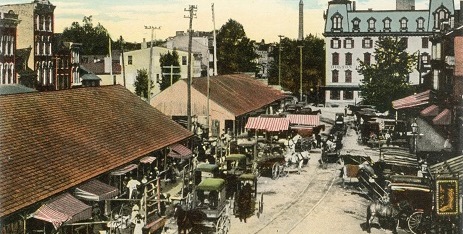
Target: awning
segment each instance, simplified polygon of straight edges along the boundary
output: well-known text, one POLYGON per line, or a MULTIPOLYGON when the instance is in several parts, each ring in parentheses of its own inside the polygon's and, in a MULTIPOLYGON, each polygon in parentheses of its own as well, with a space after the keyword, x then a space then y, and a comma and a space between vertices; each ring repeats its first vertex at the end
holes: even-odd
POLYGON ((435 117, 432 121, 434 125, 450 125, 451 121, 451 113, 449 109, 445 109, 435 117))
POLYGON ((438 106, 433 104, 434 105, 428 106, 428 107, 424 109, 420 112, 421 116, 434 116, 438 115, 439 111, 439 107, 438 106))
POLYGON ((248 129, 262 130, 270 132, 286 131, 289 127, 289 120, 286 118, 280 118, 258 117, 250 117, 247 122, 245 128, 248 129))
POLYGON ((71 223, 92 218, 92 211, 91 207, 85 204, 74 197, 70 193, 65 193, 46 203, 41 206, 32 216, 37 219, 52 223, 56 230, 64 223, 71 223))
POLYGON ((74 191, 74 195, 78 198, 89 201, 100 201, 113 198, 119 194, 119 190, 116 188, 106 184, 100 181, 95 179, 78 186, 74 191))
POLYGON ((150 156, 145 156, 147 157, 142 157, 144 158, 140 159, 140 163, 150 164, 156 160, 156 157, 150 156))
POLYGON ((304 138, 309 137, 311 137, 313 134, 314 128, 312 127, 301 125, 295 125, 290 127, 292 128, 290 129, 296 130, 299 135, 304 138))
POLYGON ((191 157, 192 155, 192 151, 186 147, 178 143, 171 146, 170 147, 171 151, 169 152, 167 156, 175 158, 186 159, 191 157))
POLYGON ((429 103, 431 92, 431 90, 427 90, 427 91, 409 96, 404 98, 393 101, 392 102, 393 108, 396 109, 401 109, 414 107, 427 104, 429 103))
POLYGON ((122 168, 111 172, 110 174, 114 176, 118 176, 123 175, 137 168, 138 166, 135 164, 130 164, 122 168))
POLYGON ((309 115, 293 114, 289 114, 286 116, 290 123, 290 124, 303 125, 314 126, 318 126, 320 123, 320 119, 319 115, 309 115))

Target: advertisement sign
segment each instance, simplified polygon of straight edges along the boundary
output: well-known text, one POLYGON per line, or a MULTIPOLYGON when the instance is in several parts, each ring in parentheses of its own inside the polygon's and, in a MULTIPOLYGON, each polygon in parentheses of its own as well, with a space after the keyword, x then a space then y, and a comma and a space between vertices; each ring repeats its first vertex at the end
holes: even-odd
POLYGON ((458 190, 459 192, 458 184, 458 180, 450 179, 443 180, 436 180, 436 206, 438 215, 459 215, 459 201, 458 190))

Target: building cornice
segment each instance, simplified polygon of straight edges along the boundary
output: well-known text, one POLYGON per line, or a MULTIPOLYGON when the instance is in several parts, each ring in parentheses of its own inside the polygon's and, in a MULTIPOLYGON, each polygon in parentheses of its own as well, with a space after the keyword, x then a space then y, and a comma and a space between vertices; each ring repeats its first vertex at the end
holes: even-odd
POLYGON ((328 37, 371 37, 390 36, 407 37, 418 36, 416 37, 423 36, 428 36, 433 35, 434 32, 430 32, 426 31, 427 32, 326 32, 322 34, 323 36, 328 37))

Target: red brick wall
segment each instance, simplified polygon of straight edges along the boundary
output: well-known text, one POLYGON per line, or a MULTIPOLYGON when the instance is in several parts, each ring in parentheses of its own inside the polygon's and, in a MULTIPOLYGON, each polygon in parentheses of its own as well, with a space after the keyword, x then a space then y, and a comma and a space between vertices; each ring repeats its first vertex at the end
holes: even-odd
POLYGON ((454 85, 454 94, 456 98, 461 98, 463 94, 463 36, 458 36, 454 38, 455 57, 455 61, 454 80, 455 78, 454 85))

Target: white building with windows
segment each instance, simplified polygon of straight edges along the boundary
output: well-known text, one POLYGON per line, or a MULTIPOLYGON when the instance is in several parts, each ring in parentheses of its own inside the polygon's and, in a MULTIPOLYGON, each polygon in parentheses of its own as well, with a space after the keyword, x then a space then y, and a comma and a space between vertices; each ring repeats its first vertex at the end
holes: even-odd
POLYGON ((326 74, 325 101, 328 106, 333 104, 344 106, 362 101, 359 89, 362 77, 357 70, 359 64, 358 60, 368 63, 374 63, 374 51, 375 43, 380 36, 394 36, 406 41, 407 45, 407 51, 411 54, 415 53, 419 55, 421 67, 410 74, 409 79, 410 84, 417 85, 422 83, 422 76, 426 73, 425 69, 429 67, 431 51, 440 48, 432 48, 432 44, 429 40, 429 36, 440 30, 443 25, 453 28, 455 17, 454 0, 430 0, 428 10, 415 10, 415 0, 396 0, 396 10, 357 10, 355 1, 341 0, 333 0, 329 2, 328 8, 324 15, 325 21, 324 33, 326 46, 326 74))

